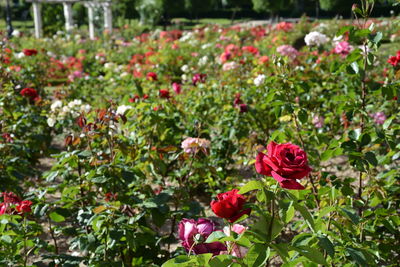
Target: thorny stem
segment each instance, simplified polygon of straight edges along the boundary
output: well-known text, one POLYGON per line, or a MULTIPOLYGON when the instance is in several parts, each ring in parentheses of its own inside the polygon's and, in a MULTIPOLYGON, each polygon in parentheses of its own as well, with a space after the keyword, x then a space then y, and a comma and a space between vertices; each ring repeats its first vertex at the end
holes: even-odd
POLYGON ((49 225, 49 230, 51 237, 53 240, 55 249, 55 253, 58 255, 59 254, 59 250, 57 242, 57 239, 55 238, 54 231, 53 232, 51 221, 49 216, 47 216, 48 221, 49 225))
MULTIPOLYGON (((366 81, 366 75, 368 63, 367 39, 365 39, 363 43, 363 72, 361 72, 361 112, 360 135, 362 135, 365 129, 365 125, 366 103, 367 92, 366 81)), ((362 9, 364 13, 363 25, 361 25, 359 19, 357 18, 360 28, 365 29, 369 15, 373 8, 374 4, 374 1, 371 6, 368 2, 361 1, 362 5, 362 9)), ((361 201, 362 197, 363 189, 362 180, 363 176, 363 172, 359 172, 359 180, 358 197, 361 201)), ((358 213, 361 218, 362 215, 362 209, 361 205, 358 210, 358 213)), ((363 149, 360 147, 359 152, 363 149)), ((362 232, 360 238, 362 238, 362 232)))
POLYGON ((27 265, 28 256, 27 249, 27 229, 26 222, 26 218, 25 215, 23 220, 24 234, 24 267, 28 266, 27 265))
MULTIPOLYGON (((318 209, 320 209, 320 201, 318 195, 318 190, 315 185, 314 182, 313 176, 310 174, 309 173, 308 177, 312 186, 312 188, 315 199, 318 209)), ((298 135, 303 149, 305 150, 305 143, 301 134, 300 125, 299 127, 298 119, 297 115, 293 112, 292 114, 294 122, 295 122, 296 130, 298 135)))

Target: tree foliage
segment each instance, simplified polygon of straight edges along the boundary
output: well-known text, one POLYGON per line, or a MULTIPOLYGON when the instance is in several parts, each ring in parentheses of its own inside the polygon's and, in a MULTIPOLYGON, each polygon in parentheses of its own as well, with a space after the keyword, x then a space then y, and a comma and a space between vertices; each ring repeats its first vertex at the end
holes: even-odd
POLYGON ((282 10, 285 10, 289 8, 293 2, 292 0, 252 0, 253 5, 253 9, 257 12, 261 13, 266 12, 270 12, 274 13, 278 12, 282 10))

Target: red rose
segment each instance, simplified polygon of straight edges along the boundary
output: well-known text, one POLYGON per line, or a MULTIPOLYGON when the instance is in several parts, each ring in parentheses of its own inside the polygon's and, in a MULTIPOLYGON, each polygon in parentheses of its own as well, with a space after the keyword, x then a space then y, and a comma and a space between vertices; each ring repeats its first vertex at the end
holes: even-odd
POLYGON ((36 55, 38 53, 36 49, 23 49, 23 52, 25 56, 29 56, 36 55))
POLYGON ((150 72, 146 74, 147 81, 148 80, 153 81, 157 81, 157 74, 153 72, 150 72))
POLYGON ((23 200, 25 201, 21 201, 16 207, 17 212, 22 213, 26 213, 31 212, 31 205, 33 204, 32 202, 28 200, 23 200))
POLYGON ((21 95, 21 96, 30 98, 32 100, 36 100, 34 99, 38 98, 38 92, 33 88, 26 88, 22 89, 20 93, 21 95))
POLYGON ((224 193, 217 194, 218 201, 213 200, 211 203, 211 207, 214 213, 219 217, 226 219, 230 222, 233 223, 245 214, 249 215, 251 211, 250 207, 249 209, 244 209, 244 204, 247 202, 244 196, 237 193, 238 192, 237 188, 232 190, 224 193))
POLYGON ((281 187, 288 189, 304 189, 304 186, 297 182, 296 179, 301 179, 307 176, 311 172, 311 168, 309 167, 306 153, 298 146, 290 143, 282 144, 276 144, 275 142, 271 142, 267 147, 267 154, 260 152, 257 156, 255 166, 258 173, 268 176, 271 176, 280 183, 281 187))
POLYGON ((170 98, 170 92, 166 89, 162 89, 160 90, 159 91, 159 96, 162 98, 166 98, 166 99, 170 98))
POLYGON ((240 112, 243 113, 244 113, 248 112, 248 106, 245 104, 240 104, 239 107, 240 112))

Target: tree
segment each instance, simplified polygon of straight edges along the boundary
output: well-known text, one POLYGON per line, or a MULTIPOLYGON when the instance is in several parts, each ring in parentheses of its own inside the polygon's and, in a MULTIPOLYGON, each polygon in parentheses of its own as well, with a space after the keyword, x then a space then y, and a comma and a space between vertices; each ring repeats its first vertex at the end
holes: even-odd
POLYGON ((232 9, 232 13, 231 20, 232 24, 234 20, 237 12, 249 5, 249 1, 247 0, 222 0, 221 2, 224 7, 231 7, 232 9))
MULTIPOLYGON (((186 10, 190 13, 192 18, 194 17, 197 19, 200 12, 206 12, 210 10, 214 7, 215 7, 216 1, 214 0, 184 0, 184 4, 185 10, 186 10)), ((175 0, 171 0, 173 1, 175 0)))
POLYGON ((143 24, 151 25, 155 25, 161 20, 164 10, 163 1, 161 0, 139 0, 135 2, 135 8, 139 14, 140 18, 140 23, 143 24))
POLYGON ((286 10, 290 8, 290 7, 293 2, 292 0, 252 0, 254 10, 259 13, 269 12, 271 16, 272 20, 276 14, 280 11, 286 10))

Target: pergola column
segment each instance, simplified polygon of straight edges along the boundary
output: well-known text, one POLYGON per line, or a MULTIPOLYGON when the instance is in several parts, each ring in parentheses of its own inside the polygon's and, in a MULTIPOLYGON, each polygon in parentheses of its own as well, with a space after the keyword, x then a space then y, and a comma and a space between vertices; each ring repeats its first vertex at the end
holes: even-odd
POLYGON ((88 10, 88 14, 89 28, 89 33, 90 39, 94 39, 95 37, 94 19, 94 8, 93 4, 89 3, 86 3, 85 5, 88 10))
POLYGON ((73 29, 74 25, 73 24, 72 7, 72 4, 68 2, 63 2, 64 15, 65 19, 65 23, 66 31, 69 32, 73 29))
POLYGON ((36 39, 37 38, 41 38, 42 36, 42 25, 41 8, 41 4, 38 2, 34 2, 32 3, 34 16, 35 34, 36 39))
POLYGON ((112 13, 111 4, 108 2, 107 2, 103 4, 104 14, 104 29, 108 31, 109 34, 111 34, 112 30, 112 13))

